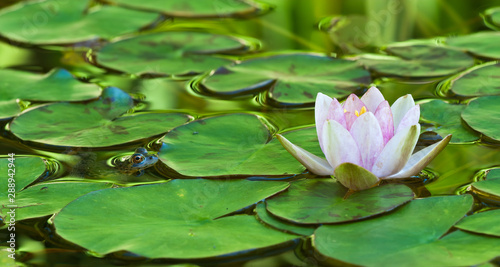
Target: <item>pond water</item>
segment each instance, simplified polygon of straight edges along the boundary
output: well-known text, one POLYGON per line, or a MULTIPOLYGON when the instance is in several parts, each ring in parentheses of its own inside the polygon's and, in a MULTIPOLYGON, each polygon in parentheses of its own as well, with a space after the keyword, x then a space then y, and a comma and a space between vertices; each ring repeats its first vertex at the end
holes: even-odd
MULTIPOLYGON (((376 85, 390 103, 408 93, 422 106, 419 147, 430 145, 452 132, 454 139, 427 167, 417 182, 405 181, 424 201, 475 191, 474 211, 498 209, 499 191, 484 191, 468 185, 483 179, 487 171, 500 165, 500 121, 497 74, 466 74, 478 66, 486 69, 500 58, 500 49, 480 47, 496 46, 499 33, 472 44, 478 51, 450 38, 500 28, 500 19, 483 11, 500 5, 500 1, 377 0, 331 1, 266 0, 245 11, 228 11, 241 6, 239 1, 215 1, 207 6, 191 1, 192 6, 174 5, 165 10, 154 10, 160 1, 82 1, 82 6, 68 7, 69 0, 47 0, 30 10, 21 6, 23 1, 0 2, 0 116, 2 127, 0 154, 6 161, 13 152, 16 158, 17 200, 20 207, 41 205, 48 208, 23 211, 16 220, 16 261, 19 266, 89 266, 195 264, 203 266, 341 266, 345 263, 365 265, 358 255, 345 253, 340 256, 325 246, 339 234, 339 242, 350 238, 341 228, 352 223, 358 232, 370 216, 381 221, 380 215, 408 202, 408 193, 399 187, 389 190, 399 198, 381 210, 352 216, 344 221, 317 221, 306 223, 292 212, 281 215, 280 210, 294 210, 285 203, 306 190, 320 189, 320 184, 308 184, 301 178, 316 178, 290 156, 291 164, 277 161, 284 150, 274 137, 275 133, 286 133, 308 149, 316 134, 306 127, 314 126, 314 97, 323 87, 334 86, 327 94, 343 100, 352 92, 360 96, 372 85, 376 85), (159 154, 160 162, 141 176, 122 174, 115 168, 117 160, 126 160, 139 146, 159 154), (480 78, 469 83, 488 93, 462 93, 459 82, 470 76, 480 78), (330 60, 327 56, 346 59, 346 70, 329 69, 330 60), (477 111, 466 105, 477 97, 484 99, 477 111), (61 18, 73 9, 88 18, 61 18), (184 231, 197 242, 193 245, 175 234, 184 231), (168 253, 154 249, 163 245, 179 246, 168 253), (140 244, 142 235, 155 239, 149 244, 140 244), (24 161, 26 157, 41 157, 45 161, 24 161), (126 211, 132 218, 122 218, 117 210, 126 211), (444 109, 432 100, 445 100, 444 109), (263 204, 254 204, 268 198, 266 212, 263 204), (244 230, 234 230, 235 225, 244 225, 244 230), (207 240, 219 240, 206 247, 207 240), (39 193, 58 192, 46 197, 39 193), (471 119, 461 112, 474 113, 471 119), (317 238, 310 237, 316 227, 317 238), (27 86, 15 79, 29 81, 27 86), (78 30, 79 22, 87 26, 78 30), (14 70, 22 74, 3 71, 14 70)), ((0 229, 3 267, 12 264, 5 251, 12 231, 8 230, 7 194, 0 192, 4 226, 0 229)), ((473 205, 451 204, 441 209, 457 220, 439 227, 443 235, 463 217, 473 205)), ((489 251, 499 243, 500 235, 497 231, 486 240, 464 239, 463 251, 468 251, 467 242, 489 251)), ((500 254, 492 252, 465 259, 464 266, 491 261, 500 254)), ((436 265, 455 264, 435 256, 436 265)), ((343 192, 328 181, 321 187, 343 192)), ((396 250, 386 254, 397 254, 394 265, 403 254, 396 250)), ((314 210, 322 200, 309 200, 314 210)), ((412 200, 410 208, 418 210, 418 200, 412 200)), ((385 260, 377 258, 373 265, 383 265, 385 260)), ((410 265, 419 261, 409 257, 410 265)), ((489 221, 498 224, 498 216, 489 221)))

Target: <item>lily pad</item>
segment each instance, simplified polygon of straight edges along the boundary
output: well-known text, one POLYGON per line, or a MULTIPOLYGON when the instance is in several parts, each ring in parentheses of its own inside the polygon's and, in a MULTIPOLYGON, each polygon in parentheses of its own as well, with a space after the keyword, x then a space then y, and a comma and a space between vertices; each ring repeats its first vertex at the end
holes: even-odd
POLYGON ((217 56, 217 54, 226 53, 231 53, 248 50, 248 45, 242 40, 230 36, 196 32, 161 32, 147 35, 142 35, 112 43, 105 46, 97 53, 97 59, 98 63, 106 67, 134 74, 154 74, 183 75, 196 74, 216 68, 222 65, 231 63, 231 60, 217 56))
POLYGON ((203 79, 201 85, 203 89, 213 94, 224 95, 233 95, 250 94, 270 88, 268 95, 273 100, 281 104, 297 104, 314 103, 318 91, 337 98, 341 98, 371 82, 370 74, 354 62, 346 60, 311 54, 287 54, 251 59, 238 64, 221 67, 209 76, 203 79))
POLYGON ((38 157, 18 157, 14 155, 14 161, 10 158, 4 158, 0 159, 0 171, 4 176, 4 178, 0 179, 0 188, 4 189, 0 192, 0 196, 1 200, 6 201, 8 192, 8 184, 13 182, 9 181, 9 174, 14 174, 13 176, 16 191, 19 191, 37 179, 46 172, 46 167, 43 159, 38 157), (9 163, 14 164, 9 167, 9 163), (9 171, 10 168, 13 171, 9 171))
POLYGON ((158 18, 157 14, 150 13, 126 9, 108 5, 89 8, 91 1, 76 1, 47 0, 43 1, 24 1, 5 9, 0 12, 1 21, 0 22, 0 34, 7 38, 20 42, 35 44, 62 44, 80 42, 100 38, 108 39, 128 33, 134 32, 147 25, 152 23, 158 18))
POLYGON ((496 59, 500 59, 500 47, 497 45, 500 41, 500 32, 479 32, 474 34, 453 37, 449 37, 446 41, 447 45, 461 49, 469 52, 477 56, 496 59))
POLYGON ((466 105, 449 104, 441 100, 431 100, 431 101, 421 104, 421 120, 428 123, 433 124, 430 126, 421 127, 423 132, 432 131, 443 137, 449 134, 452 134, 451 143, 457 143, 472 142, 478 140, 479 138, 478 134, 467 130, 462 124, 461 113, 465 109, 466 105))
POLYGON ((103 254, 124 250, 150 258, 177 258, 190 259, 217 256, 271 246, 292 240, 299 237, 268 228, 249 215, 222 216, 241 209, 288 188, 287 182, 260 182, 243 180, 217 181, 198 179, 178 179, 163 184, 107 189, 88 194, 70 203, 54 218, 56 233, 68 240, 96 253, 103 254), (94 209, 97 203, 106 203, 103 209, 94 209))
POLYGON ((267 211, 265 202, 260 202, 262 203, 257 204, 255 211, 257 213, 257 217, 262 221, 267 224, 275 228, 288 232, 301 235, 308 236, 313 234, 316 228, 314 227, 299 225, 290 223, 279 219, 274 216, 267 211))
POLYGON ((20 107, 16 100, 41 101, 81 101, 96 98, 101 94, 100 88, 93 84, 88 84, 80 82, 73 77, 69 72, 63 69, 55 69, 44 75, 35 74, 26 72, 6 69, 0 69, 0 119, 5 119, 16 115, 21 112, 20 107))
MULTIPOLYGON (((230 175, 286 175, 302 173, 305 168, 284 149, 277 139, 272 139, 268 129, 256 116, 247 114, 231 114, 201 119, 178 127, 167 133, 163 139, 164 144, 160 150, 159 159, 180 174, 187 176, 200 176, 204 177, 230 175)), ((322 155, 314 128, 307 129, 291 132, 285 135, 289 140, 313 153, 322 155)))
POLYGON ((498 223, 500 220, 500 209, 496 209, 498 210, 493 210, 477 213, 471 216, 467 216, 456 225, 457 228, 464 230, 481 234, 491 235, 495 236, 500 237, 500 224, 498 223))
POLYGON ((471 101, 462 113, 462 117, 467 124, 472 128, 477 131, 497 141, 500 141, 500 109, 497 107, 500 103, 500 96, 488 96, 484 97, 481 97, 471 101))
POLYGON ((13 120, 10 124, 10 129, 14 135, 23 140, 59 146, 90 147, 105 147, 130 142, 164 133, 177 126, 189 121, 189 115, 174 113, 148 113, 144 112, 124 115, 127 111, 133 107, 133 100, 129 95, 117 88, 109 87, 103 91, 101 98, 95 101, 83 104, 77 103, 58 103, 43 105, 25 112, 13 120))
POLYGON ((476 193, 480 198, 496 202, 500 202, 500 169, 493 169, 488 172, 486 179, 481 181, 475 182, 471 185, 472 192, 476 193))
POLYGON ((267 210, 272 214, 280 218, 301 224, 312 224, 335 223, 354 221, 364 219, 390 211, 401 205, 406 203, 415 197, 411 189, 404 185, 396 184, 389 184, 355 192, 344 199, 348 190, 339 183, 329 177, 328 179, 307 179, 294 182, 286 192, 267 200, 267 210))
POLYGON ((500 63, 490 62, 485 64, 479 65, 459 74, 455 77, 453 77, 450 83, 450 90, 454 92, 455 94, 463 96, 477 96, 496 95, 500 95, 500 77, 498 74, 500 70, 500 63))
POLYGON ((389 55, 370 54, 363 54, 357 58, 359 63, 365 66, 369 69, 383 75, 397 76, 414 78, 423 77, 436 77, 449 75, 467 68, 474 64, 473 58, 461 51, 445 47, 420 44, 411 45, 407 44, 403 45, 399 45, 395 44, 387 47, 385 50, 389 55))
POLYGON ((259 9, 258 5, 254 2, 246 0, 245 1, 237 0, 213 0, 209 1, 189 0, 172 0, 168 1, 160 0, 151 0, 147 1, 139 0, 109 0, 109 2, 121 5, 122 6, 142 10, 160 12, 169 16, 175 17, 198 18, 212 18, 238 16, 247 16, 256 13, 259 9))
POLYGON ((492 7, 494 8, 490 8, 484 11, 483 16, 484 21, 487 26, 492 29, 496 30, 500 30, 500 7, 492 7))
MULTIPOLYGON (((16 192, 15 205, 17 206, 15 209, 15 216, 16 220, 20 220, 44 216, 56 213, 73 200, 83 195, 93 191, 111 187, 113 185, 109 183, 92 183, 55 182, 51 183, 43 183, 31 186, 17 193, 16 192)), ((2 198, 0 201, 0 216, 4 219, 8 219, 10 215, 6 213, 12 209, 8 205, 7 198, 2 198)))
POLYGON ((417 199, 389 214, 368 220, 361 221, 349 224, 325 225, 318 228, 313 236, 313 244, 320 253, 343 263, 365 266, 429 266, 429 264, 436 266, 470 266, 485 262, 497 256, 499 251, 491 248, 500 247, 500 238, 495 238, 471 234, 460 231, 456 231, 443 237, 455 223, 469 211, 474 200, 469 194, 460 196, 448 196, 417 199))

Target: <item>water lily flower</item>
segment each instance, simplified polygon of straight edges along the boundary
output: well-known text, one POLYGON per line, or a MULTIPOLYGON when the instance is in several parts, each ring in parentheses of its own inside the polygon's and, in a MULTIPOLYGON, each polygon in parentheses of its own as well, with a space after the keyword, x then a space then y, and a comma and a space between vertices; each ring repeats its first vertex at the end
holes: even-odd
POLYGON ((436 157, 438 153, 444 149, 451 139, 451 135, 447 136, 440 141, 413 154, 420 132, 420 108, 409 94, 399 98, 391 106, 376 87, 372 87, 360 98, 352 93, 342 105, 337 99, 318 93, 315 105, 315 121, 319 144, 325 156, 326 160, 311 153, 293 144, 284 137, 278 133, 277 137, 286 150, 314 174, 321 175, 333 175, 341 184, 354 191, 366 189, 378 185, 381 179, 392 178, 404 178, 416 175, 436 157))

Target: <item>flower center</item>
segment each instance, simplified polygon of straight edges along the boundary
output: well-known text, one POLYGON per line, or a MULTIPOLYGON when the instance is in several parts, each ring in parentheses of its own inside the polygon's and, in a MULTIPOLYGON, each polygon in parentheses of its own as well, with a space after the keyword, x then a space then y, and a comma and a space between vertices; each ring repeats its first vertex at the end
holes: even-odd
MULTIPOLYGON (((367 110, 365 106, 363 106, 360 111, 356 110, 355 111, 355 115, 358 117, 363 114, 366 113, 367 110)), ((348 112, 346 111, 348 110, 344 109, 344 113, 348 112)))

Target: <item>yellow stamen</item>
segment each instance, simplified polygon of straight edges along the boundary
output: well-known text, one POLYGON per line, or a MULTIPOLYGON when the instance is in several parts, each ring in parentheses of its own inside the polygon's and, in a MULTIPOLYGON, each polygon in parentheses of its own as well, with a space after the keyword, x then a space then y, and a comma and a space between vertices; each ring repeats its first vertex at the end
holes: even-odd
POLYGON ((346 111, 348 110, 344 109, 344 113, 348 112, 346 111))
POLYGON ((355 115, 358 117, 363 114, 367 112, 365 111, 367 111, 365 106, 363 106, 360 111, 359 113, 356 109, 355 111, 355 115))

